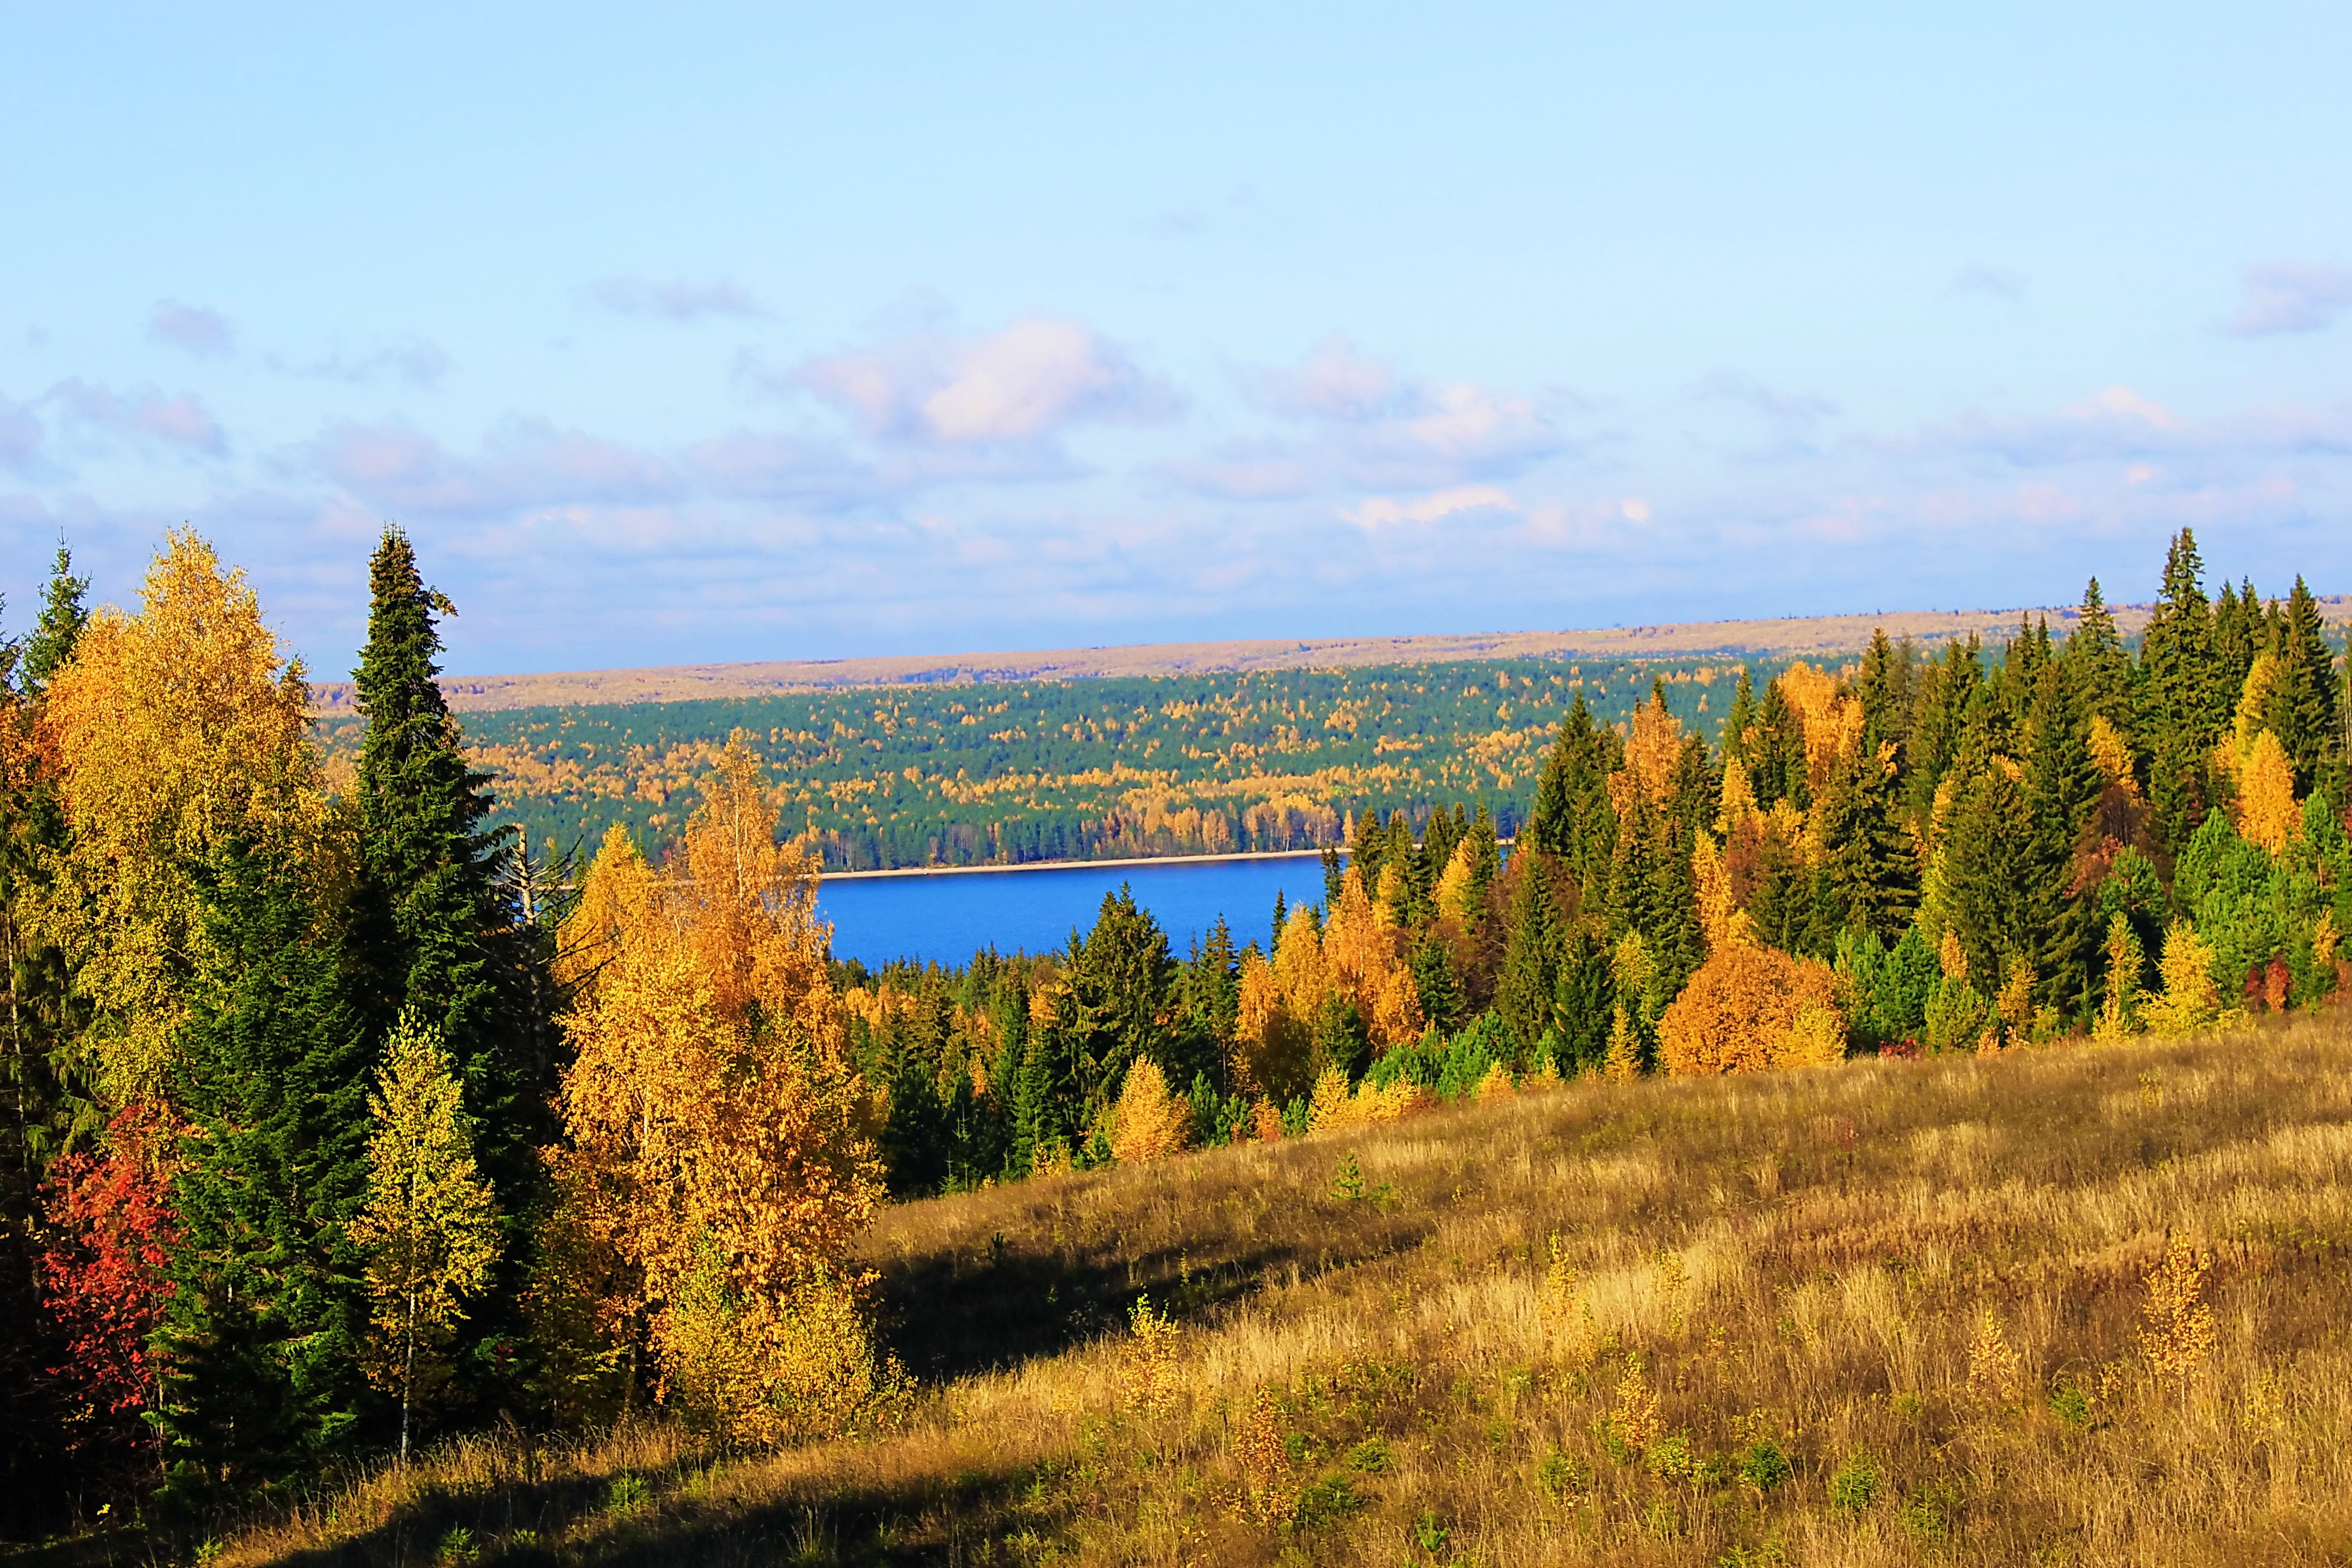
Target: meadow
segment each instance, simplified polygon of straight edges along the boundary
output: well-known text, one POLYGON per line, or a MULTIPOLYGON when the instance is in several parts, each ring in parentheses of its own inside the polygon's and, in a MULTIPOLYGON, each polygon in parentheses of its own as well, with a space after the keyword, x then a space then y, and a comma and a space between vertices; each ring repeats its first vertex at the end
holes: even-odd
POLYGON ((215 1563, 2287 1563, 2340 1561, 2352 1550, 2352 1335, 2341 1314, 2352 1226, 2352 1016, 2336 1010, 2193 1039, 2042 1047, 1713 1079, 1583 1079, 1373 1126, 1227 1148, 887 1208, 859 1247, 911 1390, 876 1426, 853 1437, 776 1452, 732 1452, 678 1426, 645 1423, 573 1447, 471 1436, 405 1469, 374 1468, 316 1506, 201 1552, 215 1563))

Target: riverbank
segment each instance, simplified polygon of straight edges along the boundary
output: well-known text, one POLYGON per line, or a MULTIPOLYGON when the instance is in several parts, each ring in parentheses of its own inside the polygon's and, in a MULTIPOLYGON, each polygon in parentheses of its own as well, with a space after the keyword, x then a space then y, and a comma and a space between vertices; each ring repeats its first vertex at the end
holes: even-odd
MULTIPOLYGON (((938 876, 1113 868, 1124 867, 1155 867, 1320 858, 1322 848, 1299 850, 1150 857, 1101 859, 1048 860, 950 867, 934 866, 862 871, 823 872, 824 882, 938 876)), ((1344 858, 1346 847, 1337 847, 1344 858)))

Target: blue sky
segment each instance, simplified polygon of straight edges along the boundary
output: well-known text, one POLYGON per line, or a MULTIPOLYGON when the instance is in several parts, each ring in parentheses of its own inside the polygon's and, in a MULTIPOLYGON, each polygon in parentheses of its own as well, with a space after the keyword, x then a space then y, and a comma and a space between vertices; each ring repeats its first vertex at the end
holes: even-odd
POLYGON ((459 608, 449 663, 459 673, 1181 639, 1478 630, 2070 600, 2093 571, 2122 599, 2150 593, 2168 532, 2194 524, 2214 569, 2352 593, 2352 10, 2321 5, 976 6, 404 6, 395 21, 318 7, 10 7, 0 26, 0 583, 20 629, 61 529, 107 598, 127 599, 165 526, 192 521, 252 573, 273 620, 321 675, 347 669, 362 629, 365 554, 385 520, 401 521, 459 608))

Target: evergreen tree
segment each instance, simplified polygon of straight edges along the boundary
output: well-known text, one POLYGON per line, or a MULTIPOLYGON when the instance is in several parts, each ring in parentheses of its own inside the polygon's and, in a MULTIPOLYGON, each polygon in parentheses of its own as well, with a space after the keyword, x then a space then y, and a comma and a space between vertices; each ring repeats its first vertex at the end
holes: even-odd
POLYGON ((2094 576, 2087 584, 2075 628, 2066 641, 2063 657, 2084 714, 2103 716, 2120 727, 2127 727, 2131 719, 2131 666, 2113 615, 2105 605, 2098 580, 2094 576))
POLYGON ((174 1286, 159 1335, 165 1372, 162 1418, 171 1492, 189 1501, 290 1482, 357 1445, 372 1406, 361 1369, 369 1318, 361 1253, 348 1228, 364 1203, 369 1173, 367 1098, 371 1057, 360 1018, 348 1002, 344 954, 310 886, 313 874, 287 846, 229 841, 215 860, 206 891, 205 928, 219 965, 197 988, 175 1096, 193 1126, 175 1196, 186 1236, 171 1264, 174 1286))
POLYGON ((1786 798, 1801 810, 1809 808, 1811 797, 1802 718, 1788 701, 1778 679, 1769 685, 1759 706, 1746 755, 1750 784, 1759 806, 1767 807, 1786 798))
POLYGON ((2087 1016, 2094 1005, 2093 980, 2101 932, 2092 903, 2076 889, 2076 847, 2104 785, 2088 744, 2088 719, 2064 665, 2044 665, 2028 731, 2030 761, 2025 790, 2032 823, 2029 857, 2012 868, 2032 945, 2018 944, 2037 972, 2037 999, 2072 1016, 2087 1016))
POLYGON ((1425 938, 1413 949, 1412 970, 1416 993, 1424 1018, 1443 1035, 1451 1035, 1461 1024, 1465 1003, 1463 988, 1444 945, 1433 938, 1425 938))
POLYGON ((1973 632, 1966 641, 1948 644, 1943 657, 1926 674, 1906 750, 1906 811, 1915 828, 1924 828, 1928 821, 1937 790, 1959 756, 1967 738, 1970 710, 1975 708, 1982 684, 1979 641, 1973 632))
POLYGON ((1549 860, 1538 851, 1515 851, 1512 897, 1508 911, 1504 956, 1495 998, 1495 1012, 1517 1044, 1523 1059, 1531 1055, 1540 1038, 1553 1027, 1559 946, 1549 860))
POLYGON ((1469 897, 1473 910, 1484 909, 1486 893, 1501 872, 1501 854, 1496 825, 1483 798, 1478 805, 1466 835, 1472 849, 1469 897))
POLYGON ((89 616, 83 604, 89 585, 89 580, 72 575, 70 552, 61 542, 55 557, 42 610, 33 631, 24 642, 18 671, 24 695, 37 699, 45 690, 53 674, 68 661, 89 616))
POLYGON ((917 1049, 900 1047, 889 1079, 889 1110, 878 1140, 890 1194, 902 1199, 926 1197, 939 1194, 949 1177, 953 1151, 948 1108, 940 1100, 932 1068, 917 1049))
POLYGON ((515 1191, 527 1166, 525 1114, 553 1085, 526 1082, 507 1051, 516 1031, 501 1027, 491 933, 502 923, 494 879, 499 836, 480 829, 491 805, 487 775, 471 769, 462 752, 462 736, 436 681, 441 644, 436 616, 455 613, 446 597, 424 585, 412 546, 401 530, 388 527, 371 562, 370 632, 355 675, 356 706, 367 721, 354 781, 360 824, 361 879, 355 935, 359 959, 373 980, 373 1023, 384 1032, 406 1010, 439 1034, 457 1064, 469 1111, 490 1135, 488 1162, 508 1213, 520 1211, 515 1191))
POLYGON ((2280 624, 2274 654, 2276 666, 2264 722, 2278 737, 2294 769, 2295 793, 2306 796, 2315 789, 2329 792, 2332 802, 2343 804, 2338 776, 2341 764, 2341 725, 2337 710, 2335 659, 2326 641, 2319 607, 2299 574, 2280 624))
POLYGON ((1616 834, 1616 816, 1607 789, 1609 776, 1622 764, 1622 741, 1612 731, 1595 724, 1580 689, 1559 731, 1538 787, 1536 802, 1521 840, 1554 859, 1576 883, 1582 900, 1590 903, 1606 889, 1616 834))
POLYGON ((1862 706, 1863 724, 1858 751, 1864 756, 1874 756, 1882 745, 1894 745, 1897 759, 1909 732, 1916 658, 1914 647, 1907 637, 1899 644, 1891 644, 1882 628, 1875 628, 1854 685, 1854 695, 1862 706))
POLYGON ((1750 667, 1742 664, 1732 703, 1727 714, 1721 739, 1721 750, 1727 760, 1738 760, 1746 763, 1748 737, 1751 726, 1756 722, 1757 711, 1750 667))
POLYGON ((1605 1061, 1613 1018, 1615 993, 1610 952, 1589 921, 1580 921, 1563 946, 1557 967, 1553 1016, 1559 1041, 1555 1059, 1561 1073, 1598 1069, 1605 1061))
POLYGON ((1917 865, 1900 826, 1894 763, 1894 742, 1890 737, 1877 752, 1859 752, 1832 769, 1816 812, 1829 890, 1840 926, 1874 932, 1885 942, 1895 942, 1916 910, 1918 889, 1917 865))
POLYGON ((2160 835, 2175 849, 2184 847, 2215 797, 2209 757, 2226 723, 2237 689, 2227 685, 2215 647, 2211 611, 2201 587, 2202 566, 2191 531, 2185 529, 2173 541, 2165 569, 2161 599, 2143 633, 2135 729, 2136 748, 2147 757, 2150 802, 2160 835))
POLYGON ((2039 920, 2043 912, 2019 871, 2034 864, 2038 833, 2024 786, 2003 767, 1990 766, 1977 773, 1960 793, 1945 847, 1946 889, 1952 923, 1967 958, 1970 981, 1986 995, 1999 988, 2012 953, 2032 958, 2044 944, 2039 920))
POLYGON ((1181 1026, 1171 1055, 1169 1076, 1171 1083, 1205 1076, 1222 1093, 1227 1080, 1239 1010, 1239 958, 1224 917, 1220 913, 1204 941, 1198 942, 1179 977, 1181 1026))
POLYGON ((1150 1056, 1167 1072, 1181 1064, 1169 1060, 1174 965, 1164 933, 1150 914, 1138 906, 1129 887, 1105 895, 1093 931, 1071 944, 1066 994, 1055 1022, 1076 1079, 1076 1125, 1090 1124, 1123 1079, 1128 1065, 1140 1056, 1150 1056))

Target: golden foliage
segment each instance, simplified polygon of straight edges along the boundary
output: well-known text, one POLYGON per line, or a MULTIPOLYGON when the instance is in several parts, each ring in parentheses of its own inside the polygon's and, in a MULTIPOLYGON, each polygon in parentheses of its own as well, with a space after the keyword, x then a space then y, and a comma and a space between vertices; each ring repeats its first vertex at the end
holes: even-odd
POLYGON ((1752 921, 1748 912, 1736 905, 1730 877, 1722 855, 1710 836, 1703 831, 1694 836, 1693 866, 1696 907, 1706 942, 1710 951, 1755 942, 1752 921))
POLYGON ((1947 927, 1938 944, 1938 958, 1941 975, 1947 979, 1966 983, 1969 977, 1969 962, 1956 928, 1947 927))
POLYGON ((1727 755, 1723 760, 1724 777, 1717 816, 1714 824, 1715 831, 1727 837, 1758 816, 1759 809, 1748 771, 1738 757, 1727 755))
POLYGON ((2276 734, 2265 728, 2257 734, 2244 760, 2236 810, 2238 830, 2243 837, 2274 855, 2283 853, 2301 830, 2301 806, 2294 797, 2293 768, 2276 734))
POLYGON ((2105 942, 2105 991, 2098 1018, 2093 1027, 2093 1038, 2105 1044, 2119 1041, 2137 1032, 2140 1024, 2140 989, 2138 982, 2144 961, 2142 948, 2127 916, 2120 912, 2112 916, 2105 942))
POLYGON ((404 1012, 388 1041, 370 1109, 373 1119, 365 1208, 349 1228, 350 1238, 368 1258, 365 1272, 376 1332, 368 1368, 372 1382, 400 1390, 404 1414, 414 1394, 439 1384, 446 1372, 437 1352, 462 1313, 457 1298, 481 1290, 499 1252, 497 1215, 490 1184, 480 1176, 460 1106, 460 1085, 438 1034, 404 1012))
POLYGON ((1272 1396, 1261 1389, 1243 1417, 1232 1447, 1242 1479, 1241 1511, 1256 1523, 1270 1526, 1286 1521, 1291 1510, 1290 1460, 1281 1436, 1272 1396))
POLYGON ((1837 978, 1827 964, 1759 946, 1732 946, 1712 952, 1661 1016, 1659 1026, 1661 1065, 1677 1075, 1764 1069, 1799 1065, 1821 1058, 1822 1025, 1806 1018, 1808 1007, 1836 1012, 1837 978))
POLYGON ((213 953, 200 918, 195 873, 227 839, 298 841, 328 858, 315 868, 321 880, 342 875, 341 837, 320 832, 328 819, 307 711, 308 688, 299 660, 286 658, 241 571, 224 570, 211 545, 191 531, 174 531, 148 571, 137 616, 101 607, 49 686, 42 715, 43 748, 56 759, 58 791, 70 835, 67 848, 50 857, 51 883, 35 895, 28 924, 68 956, 78 989, 100 1016, 91 1031, 103 1092, 119 1102, 159 1090, 186 1009, 185 976, 206 967, 213 953))
POLYGON ((1860 700, 1842 694, 1843 683, 1837 677, 1799 660, 1779 677, 1775 683, 1801 721, 1804 735, 1809 779, 1816 789, 1826 780, 1835 763, 1853 755, 1858 746, 1864 718, 1860 700))
POLYGON ((1634 710, 1626 743, 1624 767, 1607 780, 1612 800, 1621 814, 1629 809, 1632 789, 1642 789, 1654 805, 1664 803, 1670 789, 1675 766, 1682 750, 1685 737, 1682 726, 1660 700, 1644 702, 1634 710))
POLYGON ((1318 1132, 1352 1124, 1352 1094, 1347 1076, 1338 1065, 1327 1065, 1318 1076, 1310 1096, 1308 1127, 1309 1132, 1318 1132))
POLYGON ((1148 1293, 1140 1294, 1129 1311, 1130 1337, 1129 1350, 1127 1400, 1129 1407, 1155 1412, 1172 1408, 1182 1391, 1181 1376, 1176 1363, 1176 1350, 1182 1328, 1152 1306, 1148 1293))
POLYGON ((722 1425, 799 1420, 786 1408, 761 1415, 738 1397, 755 1384, 773 1406, 792 1387, 792 1300, 829 1274, 878 1197, 878 1164, 865 1123, 867 1098, 844 1057, 844 1033, 824 963, 826 933, 814 920, 814 868, 773 840, 774 815, 747 749, 731 742, 685 840, 682 870, 642 876, 625 841, 608 841, 589 880, 604 877, 610 896, 575 918, 594 922, 562 944, 577 952, 601 943, 606 957, 562 1022, 577 1055, 564 1077, 561 1103, 570 1146, 553 1158, 564 1229, 610 1256, 600 1276, 624 1298, 592 1316, 605 1321, 646 1312, 667 1384, 726 1405, 722 1425), (759 1354, 752 1373, 731 1370, 741 1345, 759 1354))
POLYGON ((2137 788, 2129 744, 2116 725, 2104 714, 2094 714, 2089 726, 2089 750, 2094 763, 2107 784, 2117 786, 2137 797, 2137 788))
POLYGON ((2212 949, 2187 920, 2175 920, 2168 929, 2158 966, 2163 986, 2161 996, 2144 1005, 2141 1015, 2150 1030, 2160 1035, 2183 1035, 2210 1026, 2221 1014, 2219 990, 2211 973, 2212 949))
POLYGON ((1968 1387, 1971 1398, 1984 1405, 1999 1405, 2016 1396, 2021 1375, 2021 1359, 2007 1342, 1995 1310, 1990 1305, 1984 1309, 1979 1328, 1969 1345, 1968 1387))
POLYGON ((1171 1093, 1161 1068, 1149 1058, 1139 1058, 1130 1066, 1115 1110, 1111 1147, 1114 1159, 1120 1163, 1138 1163, 1182 1151, 1189 1144, 1192 1130, 1191 1105, 1182 1098, 1171 1093))
POLYGON ((1451 918, 1466 927, 1474 922, 1477 912, 1474 906, 1471 890, 1475 869, 1475 857, 1467 834, 1455 847, 1436 885, 1433 900, 1440 916, 1451 918))
POLYGON ((1475 1089, 1475 1099, 1481 1102, 1509 1099, 1517 1092, 1509 1070, 1500 1061, 1491 1064, 1475 1089))
POLYGON ((2213 1350, 2217 1338, 2212 1309, 2202 1300, 2202 1287, 2212 1262, 2211 1255, 2194 1250, 2184 1238, 2174 1237, 2160 1261, 2145 1277, 2147 1290, 2139 1338, 2142 1352, 2156 1376, 2184 1379, 2213 1350))
MULTIPOLYGON (((1369 1026, 1376 1051, 1416 1039, 1423 1027, 1417 994, 1400 950, 1405 937, 1391 922, 1381 919, 1378 907, 1367 897, 1360 869, 1350 866, 1343 876, 1340 895, 1320 940, 1320 979, 1326 990, 1315 994, 1286 986, 1296 1016, 1311 1020, 1318 1014, 1328 995, 1335 993, 1351 1001, 1369 1026)), ((1303 963, 1298 970, 1302 976, 1310 972, 1303 963)))

